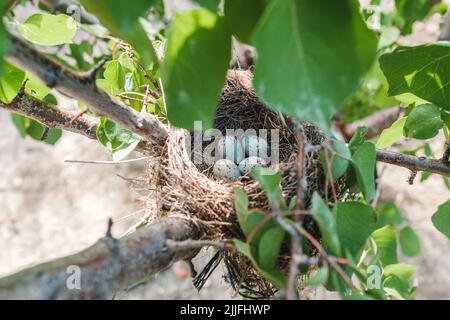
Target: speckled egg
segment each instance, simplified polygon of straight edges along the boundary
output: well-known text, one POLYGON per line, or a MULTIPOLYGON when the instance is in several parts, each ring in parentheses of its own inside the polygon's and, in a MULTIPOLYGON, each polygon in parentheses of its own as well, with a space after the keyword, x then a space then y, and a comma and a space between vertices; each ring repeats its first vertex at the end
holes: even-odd
POLYGON ((265 167, 267 164, 265 160, 259 157, 248 157, 240 162, 239 167, 240 172, 245 175, 249 173, 253 168, 260 167, 265 167))
POLYGON ((267 142, 264 138, 256 136, 257 135, 248 135, 243 138, 242 143, 244 150, 245 154, 250 157, 267 157, 268 146, 267 142))
POLYGON ((241 175, 240 171, 238 167, 232 160, 226 159, 221 159, 217 161, 216 162, 213 168, 213 171, 216 178, 227 181, 234 181, 238 179, 241 175))
POLYGON ((216 149, 216 158, 224 159, 228 159, 232 161, 236 164, 240 163, 244 157, 244 150, 240 142, 236 137, 232 136, 226 136, 221 138, 218 142, 216 149))

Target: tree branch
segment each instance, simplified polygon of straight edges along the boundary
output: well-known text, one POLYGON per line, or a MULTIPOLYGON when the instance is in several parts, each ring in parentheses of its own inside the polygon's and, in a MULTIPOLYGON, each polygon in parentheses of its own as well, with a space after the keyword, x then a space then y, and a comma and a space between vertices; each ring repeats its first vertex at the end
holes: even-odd
POLYGON ((402 167, 409 169, 412 171, 424 171, 438 174, 444 176, 450 177, 450 164, 444 162, 440 160, 431 159, 419 158, 412 156, 405 155, 391 151, 377 150, 376 156, 378 161, 402 167))
POLYGON ((80 134, 91 139, 97 140, 96 131, 98 125, 98 121, 92 118, 85 116, 81 116, 75 119, 77 115, 74 113, 63 111, 51 105, 34 98, 26 93, 22 89, 11 103, 5 104, 0 102, 0 107, 9 111, 29 117, 39 122, 46 127, 52 129, 60 129, 80 134))
POLYGON ((9 62, 36 75, 51 88, 55 88, 63 93, 76 99, 86 104, 90 111, 100 116, 106 116, 120 125, 125 128, 140 135, 146 141, 158 144, 163 143, 167 137, 167 129, 159 119, 152 115, 145 113, 140 113, 133 109, 119 102, 114 100, 108 95, 98 89, 95 83, 95 79, 90 73, 86 74, 77 73, 62 66, 15 36, 11 34, 11 45, 5 57, 9 62))
POLYGON ((73 1, 65 0, 40 0, 43 2, 52 7, 57 11, 68 15, 79 14, 80 22, 84 24, 97 24, 99 23, 98 19, 94 16, 88 13, 78 4, 73 1), (72 12, 75 10, 81 10, 78 12, 72 12))
POLYGON ((109 299, 117 292, 146 279, 150 276, 166 268, 176 261, 191 258, 196 255, 199 249, 187 248, 183 250, 171 248, 167 241, 184 241, 190 239, 197 239, 199 235, 198 229, 188 220, 181 218, 166 218, 155 221, 151 224, 120 240, 114 239, 107 235, 89 248, 77 254, 59 259, 30 268, 9 276, 0 280, 0 299, 109 299), (69 289, 72 277, 76 275, 72 270, 76 270, 76 266, 80 268, 80 289, 69 289))

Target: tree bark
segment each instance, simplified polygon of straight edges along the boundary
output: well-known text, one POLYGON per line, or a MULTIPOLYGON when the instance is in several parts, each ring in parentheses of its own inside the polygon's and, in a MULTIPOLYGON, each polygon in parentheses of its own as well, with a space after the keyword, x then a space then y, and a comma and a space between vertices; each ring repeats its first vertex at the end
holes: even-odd
POLYGON ((140 135, 145 140, 157 144, 163 143, 168 135, 167 130, 163 123, 155 116, 147 113, 140 113, 118 101, 114 100, 104 92, 100 91, 96 86, 94 73, 80 74, 62 66, 15 36, 11 35, 11 45, 5 57, 9 62, 36 75, 48 86, 57 90, 84 103, 88 106, 89 110, 99 116, 106 116, 120 125, 125 128, 140 135))
POLYGON ((0 108, 4 109, 8 111, 29 117, 37 121, 46 127, 53 129, 60 129, 73 132, 84 136, 91 139, 97 140, 96 131, 98 124, 98 120, 85 116, 81 116, 77 117, 77 114, 59 109, 55 106, 50 105, 31 96, 22 89, 11 103, 7 104, 0 102, 0 108))
POLYGON ((29 268, 0 280, 0 299, 111 299, 116 292, 147 279, 152 275, 170 266, 174 261, 191 258, 196 255, 199 249, 187 248, 178 249, 167 243, 171 241, 183 241, 191 239, 198 239, 200 232, 188 219, 172 217, 157 220, 149 225, 122 239, 118 240, 107 235, 89 248, 79 253, 29 268), (76 290, 77 282, 77 268, 79 268, 80 287, 76 290))
POLYGON ((444 176, 450 177, 450 164, 441 160, 429 159, 423 158, 419 158, 398 153, 390 151, 377 150, 377 160, 386 163, 406 168, 415 171, 424 171, 438 174, 444 176))

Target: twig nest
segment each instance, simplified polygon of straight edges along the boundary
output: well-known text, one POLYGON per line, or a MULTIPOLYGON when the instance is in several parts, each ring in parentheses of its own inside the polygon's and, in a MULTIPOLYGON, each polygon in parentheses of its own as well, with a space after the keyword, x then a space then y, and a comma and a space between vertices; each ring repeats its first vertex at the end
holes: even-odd
POLYGON ((252 169, 259 167, 263 167, 267 166, 267 162, 262 158, 258 157, 248 157, 240 162, 239 167, 240 172, 244 175, 248 174, 252 169))
POLYGON ((256 135, 247 135, 242 139, 242 143, 244 150, 245 154, 250 157, 267 157, 268 145, 267 141, 263 138, 256 135))
POLYGON ((239 164, 243 160, 244 156, 244 150, 240 142, 236 137, 230 135, 220 138, 217 144, 216 151, 219 154, 216 154, 216 158, 226 159, 230 160, 236 164, 239 164))
POLYGON ((216 162, 213 169, 214 175, 219 179, 227 181, 235 181, 240 178, 241 174, 241 173, 238 167, 232 160, 226 159, 221 159, 217 161, 216 162))

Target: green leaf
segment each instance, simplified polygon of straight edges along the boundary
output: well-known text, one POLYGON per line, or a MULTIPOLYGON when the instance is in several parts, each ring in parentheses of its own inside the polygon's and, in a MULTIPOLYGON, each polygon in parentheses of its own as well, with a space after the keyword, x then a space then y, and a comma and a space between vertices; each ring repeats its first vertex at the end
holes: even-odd
POLYGON ((403 130, 407 117, 402 117, 396 121, 388 128, 384 130, 383 131, 378 139, 376 144, 376 148, 381 149, 385 149, 390 147, 399 139, 403 136, 403 130))
POLYGON ((109 29, 113 34, 122 38, 133 46, 139 53, 145 65, 149 65, 151 62, 156 60, 154 49, 145 31, 139 21, 139 17, 143 16, 147 13, 151 6, 155 6, 156 0, 134 0, 131 5, 129 1, 123 0, 80 0, 81 3, 87 10, 95 15, 105 27, 109 29))
POLYGON ((420 252, 421 246, 420 247, 420 242, 416 234, 413 229, 409 226, 405 226, 400 232, 399 236, 399 240, 402 251, 404 255, 409 257, 413 257, 417 256, 420 252))
MULTIPOLYGON (((13 114, 11 116, 13 123, 19 131, 22 138, 29 136, 33 139, 37 141, 42 141, 41 139, 44 131, 44 127, 41 124, 34 120, 21 115, 13 114)), ((48 144, 53 145, 60 139, 62 135, 62 131, 59 129, 52 129, 48 131, 47 138, 43 141, 48 144)))
POLYGON ((404 93, 411 93, 440 107, 450 110, 450 97, 449 93, 450 83, 450 43, 446 42, 439 42, 439 43, 414 47, 402 47, 397 49, 391 53, 385 54, 380 57, 380 65, 389 83, 389 95, 398 95, 404 93))
POLYGON ((450 240, 450 200, 445 203, 439 206, 438 210, 432 217, 432 222, 435 227, 442 233, 447 236, 450 240))
POLYGON ((280 271, 276 269, 266 270, 260 267, 258 263, 255 259, 251 251, 249 249, 251 248, 247 244, 237 239, 233 239, 233 243, 236 249, 243 254, 249 258, 252 262, 252 263, 256 268, 265 278, 276 286, 280 289, 286 288, 286 277, 280 271))
POLYGON ((375 176, 376 152, 374 144, 367 141, 359 147, 352 157, 352 166, 356 174, 357 182, 359 187, 363 193, 367 201, 373 200, 375 196, 375 176))
POLYGON ((402 263, 398 263, 400 264, 392 264, 385 267, 383 272, 383 276, 388 277, 392 275, 396 276, 397 277, 404 283, 409 286, 409 283, 413 276, 416 271, 415 267, 411 265, 402 263))
POLYGON ((263 12, 267 2, 267 0, 226 0, 224 5, 225 19, 228 27, 235 36, 241 41, 250 44, 251 36, 263 12))
POLYGON ((12 101, 17 95, 25 79, 25 72, 12 65, 8 63, 5 63, 3 73, 0 79, 0 101, 4 103, 11 103, 12 101))
POLYGON ((350 149, 352 154, 365 142, 365 137, 368 131, 368 128, 366 127, 358 127, 356 131, 350 141, 348 145, 349 149, 350 149))
POLYGON ((305 281, 304 286, 305 287, 318 287, 326 283, 328 279, 329 274, 329 270, 327 266, 323 266, 317 270, 312 276, 305 281))
POLYGON ((339 202, 335 205, 334 211, 336 222, 336 230, 341 246, 341 250, 344 255, 346 251, 350 253, 356 259, 358 252, 362 249, 370 235, 372 234, 376 227, 377 219, 376 214, 373 208, 360 202, 339 202))
POLYGON ((412 25, 415 21, 424 19, 428 14, 432 8, 430 0, 413 0, 415 1, 407 0, 396 0, 395 4, 398 16, 400 17, 403 25, 403 34, 407 34, 412 32, 412 25))
POLYGON ((282 193, 280 186, 281 181, 282 177, 281 173, 272 169, 268 168, 254 168, 251 172, 251 177, 255 179, 266 193, 268 197, 271 204, 276 206, 281 201, 282 193))
POLYGON ((140 137, 130 131, 123 128, 119 126, 113 122, 105 118, 101 118, 101 122, 97 129, 97 138, 100 144, 107 148, 111 152, 114 161, 119 161, 125 158, 128 154, 134 150, 140 141, 140 137))
POLYGON ((11 113, 11 119, 13 123, 18 130, 21 137, 21 138, 25 138, 27 134, 27 118, 21 115, 15 114, 16 113, 11 113))
POLYGON ((166 97, 168 118, 173 125, 189 129, 194 129, 194 121, 203 121, 203 128, 206 129, 212 126, 219 96, 222 90, 230 59, 231 49, 231 38, 222 18, 205 9, 200 9, 176 14, 168 40, 162 75, 166 97))
POLYGON ((46 86, 38 77, 33 74, 29 73, 26 74, 27 81, 25 87, 25 91, 29 94, 38 99, 42 100, 50 93, 51 89, 46 86))
MULTIPOLYGON (((328 153, 329 157, 330 157, 329 161, 331 162, 331 170, 333 181, 335 181, 340 177, 345 174, 349 165, 351 158, 351 153, 349 149, 344 142, 337 140, 332 142, 331 147, 333 151, 328 153)), ((323 168, 327 173, 328 169, 325 157, 325 152, 322 150, 320 155, 323 168)))
POLYGON ((248 208, 249 204, 248 197, 246 193, 243 189, 237 187, 234 191, 234 203, 237 216, 239 224, 245 235, 249 235, 248 234, 250 230, 246 225, 246 221, 248 214, 248 208))
POLYGON ((423 104, 425 105, 420 105, 414 108, 408 116, 404 126, 404 130, 406 135, 411 138, 422 139, 429 139, 434 137, 438 134, 439 130, 443 128, 443 122, 441 119, 441 109, 433 104, 423 104))
MULTIPOLYGON (((4 57, 9 47, 9 35, 7 30, 6 29, 2 19, 2 21, 0 21, 0 57, 4 57)), ((6 6, 8 2, 8 0, 0 0, 0 15, 2 18, 5 12, 6 6)), ((4 59, 0 59, 0 77, 4 75, 3 74, 4 59)))
POLYGON ((276 268, 276 263, 282 243, 284 239, 285 235, 285 230, 280 226, 278 225, 274 228, 272 228, 264 232, 261 237, 258 246, 258 261, 262 269, 269 270, 276 268))
POLYGON ((71 43, 77 31, 77 22, 72 18, 63 14, 56 15, 48 14, 42 14, 34 14, 27 19, 23 24, 18 24, 18 29, 25 39, 33 43, 44 46, 54 46, 69 43, 71 43))
POLYGON ((256 47, 258 54, 255 71, 255 89, 258 95, 269 107, 298 119, 318 124, 324 128, 328 128, 331 117, 362 81, 365 74, 373 64, 377 46, 377 39, 373 32, 368 29, 361 17, 357 0, 328 1, 324 0, 309 1, 311 0, 283 1, 270 1, 254 33, 252 44, 256 47))
POLYGON ((331 212, 318 193, 314 192, 312 200, 312 208, 311 212, 320 229, 324 244, 326 248, 330 248, 332 253, 339 255, 340 253, 340 247, 339 240, 336 229, 335 221, 333 216, 331 212))
POLYGON ((377 246, 378 254, 381 264, 384 266, 397 263, 398 262, 397 251, 397 245, 396 234, 395 229, 391 226, 386 226, 373 232, 372 237, 377 246))
POLYGON ((124 91, 125 81, 125 72, 120 61, 116 60, 112 60, 106 65, 104 73, 103 72, 104 79, 97 79, 96 82, 98 86, 108 93, 112 95, 116 95, 124 91))

